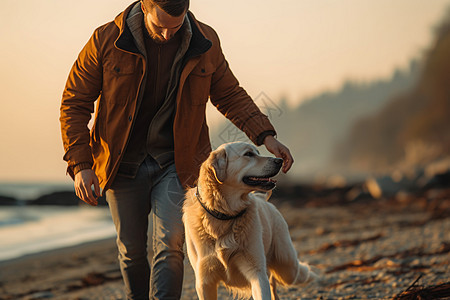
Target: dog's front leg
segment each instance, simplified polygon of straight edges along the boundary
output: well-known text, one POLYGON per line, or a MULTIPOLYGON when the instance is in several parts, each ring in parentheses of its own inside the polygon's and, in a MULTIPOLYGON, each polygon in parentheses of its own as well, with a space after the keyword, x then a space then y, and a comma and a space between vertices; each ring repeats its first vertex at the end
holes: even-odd
POLYGON ((269 280, 266 273, 264 272, 259 272, 255 278, 250 280, 251 285, 252 289, 252 296, 254 300, 270 300, 271 298, 271 293, 269 280))
POLYGON ((196 289, 199 300, 217 300, 217 288, 218 288, 217 284, 197 282, 196 285, 196 289))
POLYGON ((251 286, 253 300, 271 300, 271 292, 269 279, 267 273, 264 266, 264 262, 260 262, 258 263, 256 258, 249 255, 247 256, 242 256, 236 259, 236 264, 241 272, 243 274, 244 274, 251 286), (254 267, 258 265, 260 267, 254 267))
POLYGON ((280 300, 277 293, 277 282, 272 273, 269 280, 271 289, 271 294, 272 300, 280 300))
POLYGON ((220 274, 222 270, 219 261, 213 256, 204 255, 203 257, 199 258, 198 263, 195 268, 196 289, 199 300, 217 300, 217 293, 218 285, 220 281, 220 274))

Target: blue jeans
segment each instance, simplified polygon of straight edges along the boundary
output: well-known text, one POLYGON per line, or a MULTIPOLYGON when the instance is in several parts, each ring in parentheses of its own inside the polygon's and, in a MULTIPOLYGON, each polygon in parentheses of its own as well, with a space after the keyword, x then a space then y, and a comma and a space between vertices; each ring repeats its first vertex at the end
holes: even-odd
POLYGON ((117 242, 120 266, 126 289, 128 299, 149 299, 149 293, 151 299, 180 299, 181 295, 183 276, 183 259, 184 227, 182 221, 182 206, 184 199, 184 192, 173 164, 165 168, 161 168, 149 155, 138 169, 136 176, 128 177, 117 175, 111 187, 106 193, 106 197, 117 232, 117 242), (147 256, 147 242, 148 220, 150 211, 153 211, 153 256, 150 268, 147 256))

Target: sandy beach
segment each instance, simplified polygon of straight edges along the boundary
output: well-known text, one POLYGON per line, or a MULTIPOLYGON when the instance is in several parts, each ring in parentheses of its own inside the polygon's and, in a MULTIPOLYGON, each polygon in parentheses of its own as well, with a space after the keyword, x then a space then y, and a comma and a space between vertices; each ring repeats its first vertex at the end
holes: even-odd
MULTIPOLYGON (((300 198, 276 199, 276 192, 273 200, 289 224, 290 232, 300 260, 308 262, 321 273, 321 282, 303 286, 279 288, 280 299, 392 299, 403 292, 429 288, 450 282, 450 189, 428 190, 420 195, 400 195, 387 199, 368 199, 362 198, 351 201, 346 197, 349 191, 330 191, 324 194, 300 198)), ((0 263, 0 299, 126 299, 117 260, 117 253, 114 238, 32 255, 0 263)), ((197 299, 192 270, 186 258, 185 263, 185 275, 182 299, 197 299)), ((232 299, 225 289, 219 288, 219 299, 232 299)), ((428 299, 450 299, 450 294, 444 297, 440 294, 428 299)))

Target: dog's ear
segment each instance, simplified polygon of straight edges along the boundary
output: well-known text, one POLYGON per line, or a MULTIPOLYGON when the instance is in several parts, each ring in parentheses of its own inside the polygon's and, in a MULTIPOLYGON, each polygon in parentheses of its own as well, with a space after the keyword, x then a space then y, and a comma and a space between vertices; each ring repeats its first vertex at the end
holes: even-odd
POLYGON ((226 178, 227 162, 227 155, 225 149, 221 149, 221 150, 213 152, 212 154, 211 161, 212 170, 217 181, 221 184, 223 183, 226 178))

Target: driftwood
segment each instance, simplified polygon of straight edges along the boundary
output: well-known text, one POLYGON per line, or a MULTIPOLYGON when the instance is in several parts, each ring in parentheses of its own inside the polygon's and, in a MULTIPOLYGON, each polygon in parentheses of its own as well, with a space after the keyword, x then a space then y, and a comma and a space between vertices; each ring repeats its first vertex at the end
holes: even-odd
POLYGON ((416 284, 422 276, 421 274, 406 290, 399 294, 395 296, 392 300, 422 300, 445 299, 450 299, 450 281, 442 284, 425 287, 416 284))

